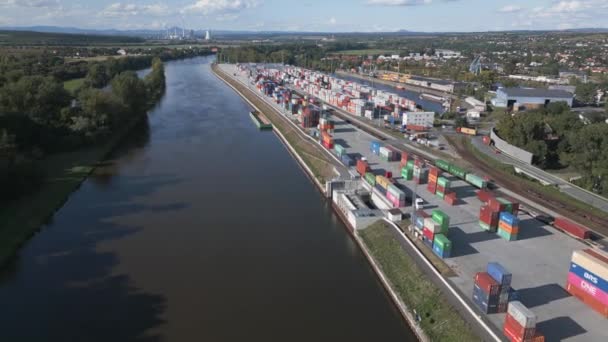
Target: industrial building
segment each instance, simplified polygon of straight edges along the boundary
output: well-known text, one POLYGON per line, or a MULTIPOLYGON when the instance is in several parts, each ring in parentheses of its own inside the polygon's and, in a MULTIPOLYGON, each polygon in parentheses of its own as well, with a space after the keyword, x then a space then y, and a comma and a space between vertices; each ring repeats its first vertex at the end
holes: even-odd
POLYGON ((430 88, 441 91, 450 93, 454 92, 455 88, 455 82, 438 79, 435 79, 417 76, 411 76, 405 83, 417 86, 430 88))
POLYGON ((571 108, 573 101, 573 94, 566 91, 537 88, 499 88, 496 94, 496 98, 492 99, 492 104, 497 107, 508 108, 512 108, 515 106, 529 106, 538 107, 545 106, 553 102, 566 102, 571 108))
POLYGON ((429 128, 433 126, 434 121, 435 117, 435 112, 404 112, 403 115, 402 123, 406 128, 413 127, 429 128))

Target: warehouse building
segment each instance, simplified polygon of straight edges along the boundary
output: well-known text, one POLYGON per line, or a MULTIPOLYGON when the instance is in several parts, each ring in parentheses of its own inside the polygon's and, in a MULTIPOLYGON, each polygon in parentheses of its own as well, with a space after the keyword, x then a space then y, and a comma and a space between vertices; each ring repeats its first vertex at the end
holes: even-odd
POLYGON ((499 88, 496 94, 496 98, 492 99, 492 104, 497 107, 508 108, 513 108, 516 104, 520 106, 530 106, 539 107, 548 105, 549 103, 558 102, 565 102, 572 108, 573 94, 566 91, 537 88, 499 88))
POLYGON ((402 123, 404 127, 414 129, 427 129, 432 127, 434 122, 435 116, 435 112, 404 112, 403 115, 402 123))

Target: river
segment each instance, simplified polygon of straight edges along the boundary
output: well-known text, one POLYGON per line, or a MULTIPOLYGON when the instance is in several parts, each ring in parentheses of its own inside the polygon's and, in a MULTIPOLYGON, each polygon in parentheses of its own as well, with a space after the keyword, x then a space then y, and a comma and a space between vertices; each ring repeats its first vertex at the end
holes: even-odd
POLYGON ((0 277, 0 338, 4 341, 392 341, 415 341, 414 337, 392 304, 361 253, 329 206, 273 133, 257 131, 247 113, 249 108, 237 95, 214 76, 209 68, 212 57, 166 62, 167 92, 160 104, 149 114, 149 118, 70 198, 49 223, 21 250, 17 259, 0 277))

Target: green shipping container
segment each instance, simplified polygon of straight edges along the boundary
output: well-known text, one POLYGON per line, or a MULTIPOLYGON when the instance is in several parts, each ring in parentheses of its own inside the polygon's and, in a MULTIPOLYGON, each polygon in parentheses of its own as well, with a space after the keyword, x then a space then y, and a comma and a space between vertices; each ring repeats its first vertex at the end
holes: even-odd
POLYGON ((335 144, 334 149, 337 155, 341 157, 342 155, 346 153, 346 149, 342 146, 338 144, 335 144))
POLYGON ((507 232, 501 229, 498 229, 497 232, 498 235, 502 238, 508 241, 513 241, 517 240, 517 234, 510 234, 507 232))
POLYGON ((406 180, 412 180, 413 178, 413 170, 411 169, 403 168, 401 172, 401 176, 406 180))
POLYGON ((470 173, 468 173, 465 178, 465 180, 478 188, 485 188, 487 187, 487 183, 485 180, 478 176, 470 173))
POLYGON ((445 195, 443 192, 436 191, 438 192, 435 193, 439 198, 444 199, 445 195))
POLYGON ((439 159, 435 161, 435 165, 439 168, 449 172, 450 164, 447 162, 439 159))
POLYGON ((415 164, 414 160, 409 160, 406 164, 406 168, 411 169, 413 170, 414 166, 414 162, 415 164))
POLYGON ((500 197, 498 197, 497 200, 498 201, 503 204, 505 205, 505 211, 510 212, 508 213, 513 213, 513 207, 512 202, 509 201, 504 198, 500 197))
POLYGON ((368 172, 365 174, 365 178, 368 183, 373 186, 375 186, 376 180, 374 173, 368 172))
POLYGON ((447 178, 441 177, 439 177, 437 181, 437 183, 438 185, 443 187, 447 189, 448 188, 450 187, 450 182, 447 178))
POLYGON ((449 168, 449 173, 451 173, 453 175, 462 179, 465 179, 466 175, 466 171, 463 169, 454 165, 450 165, 449 168))
POLYGON ((486 231, 491 231, 492 229, 489 225, 482 221, 479 221, 479 224, 482 229, 486 231))
POLYGON ((439 224, 444 228, 447 229, 449 226, 449 216, 440 210, 436 209, 432 211, 432 219, 439 224))
POLYGON ((438 245, 442 250, 447 251, 451 250, 452 244, 451 242, 445 235, 441 234, 436 234, 434 237, 434 244, 438 245))

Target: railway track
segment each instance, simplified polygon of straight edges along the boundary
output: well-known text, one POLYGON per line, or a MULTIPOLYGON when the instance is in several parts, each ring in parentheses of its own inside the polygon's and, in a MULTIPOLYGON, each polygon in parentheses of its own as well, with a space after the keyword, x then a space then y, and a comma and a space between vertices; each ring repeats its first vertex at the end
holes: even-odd
POLYGON ((494 180, 495 183, 516 193, 530 200, 538 203, 556 212, 565 217, 570 218, 581 223, 600 234, 608 237, 608 217, 603 217, 579 210, 564 202, 538 192, 528 187, 523 183, 503 176, 501 172, 488 165, 465 147, 462 143, 454 139, 450 141, 460 156, 474 167, 487 175, 494 180))

